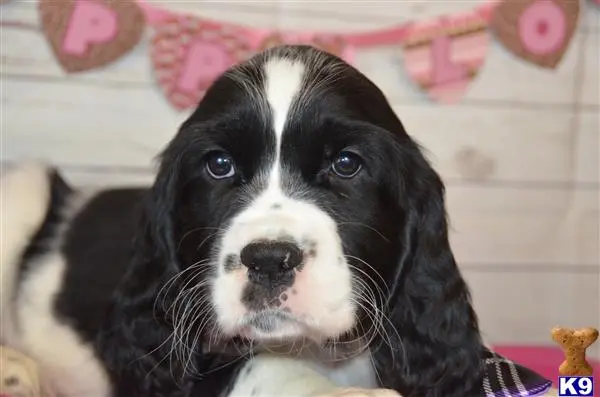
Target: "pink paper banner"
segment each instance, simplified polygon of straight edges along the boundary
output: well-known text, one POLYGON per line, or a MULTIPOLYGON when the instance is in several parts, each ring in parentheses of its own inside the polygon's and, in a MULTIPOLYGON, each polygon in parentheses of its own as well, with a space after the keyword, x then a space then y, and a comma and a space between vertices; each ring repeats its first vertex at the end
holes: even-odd
MULTIPOLYGON (((490 25, 496 20, 507 20, 498 17, 503 9, 514 5, 512 0, 491 0, 467 13, 443 16, 430 21, 410 22, 374 31, 342 34, 313 31, 280 31, 243 26, 175 12, 159 7, 146 0, 128 0, 129 9, 124 8, 125 0, 113 3, 106 0, 52 0, 63 4, 60 14, 47 12, 43 19, 44 33, 56 49, 57 58, 67 73, 92 69, 113 61, 124 55, 137 43, 145 26, 149 25, 155 30, 150 46, 150 56, 157 82, 172 106, 179 110, 191 109, 196 106, 215 79, 231 66, 265 49, 282 44, 307 44, 323 49, 353 64, 356 48, 389 45, 402 47, 406 72, 419 88, 435 101, 446 104, 456 103, 463 97, 485 62, 490 39, 490 25), (130 23, 137 12, 139 17, 129 24, 123 23, 123 18, 130 23)), ((517 54, 507 38, 518 37, 529 52, 555 65, 567 46, 573 29, 572 24, 566 26, 554 3, 561 4, 567 0, 526 0, 535 3, 523 12, 520 20, 507 27, 513 30, 502 36, 496 31, 496 36, 505 47, 517 54), (542 22, 546 23, 548 29, 540 30, 542 22)), ((541 64, 540 59, 523 57, 526 61, 541 64)), ((47 3, 51 0, 40 0, 40 4, 47 3)), ((45 7, 51 11, 59 8, 45 7)))
POLYGON ((487 28, 490 8, 486 7, 475 11, 451 17, 447 16, 423 23, 415 23, 406 29, 402 44, 406 71, 419 88, 423 90, 434 100, 446 104, 452 104, 458 102, 464 95, 470 84, 479 72, 485 61, 489 43, 489 33, 487 28))
POLYGON ((147 22, 154 27, 155 33, 151 45, 151 58, 157 80, 170 103, 178 110, 185 110, 195 107, 215 79, 231 66, 267 48, 281 44, 309 44, 339 56, 348 62, 352 62, 353 48, 346 41, 344 36, 314 32, 275 32, 271 30, 249 28, 188 15, 182 15, 163 10, 143 1, 138 1, 138 5, 144 12, 147 22))

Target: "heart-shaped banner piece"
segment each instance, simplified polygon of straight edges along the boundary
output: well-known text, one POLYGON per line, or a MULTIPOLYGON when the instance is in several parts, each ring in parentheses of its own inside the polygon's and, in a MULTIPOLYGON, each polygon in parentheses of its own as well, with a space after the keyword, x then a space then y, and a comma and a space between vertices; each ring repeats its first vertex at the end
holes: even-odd
POLYGON ((491 27, 499 40, 507 49, 522 59, 542 67, 553 69, 560 63, 573 37, 579 16, 580 5, 578 0, 523 0, 517 1, 505 0, 496 8, 491 21, 491 27))
POLYGON ((39 0, 39 9, 42 28, 45 35, 50 44, 56 58, 64 70, 69 73, 81 72, 101 67, 111 63, 130 51, 141 39, 145 25, 145 16, 133 0, 39 0))
POLYGON ((427 93, 429 97, 440 103, 451 104, 458 102, 466 92, 469 85, 478 74, 485 60, 489 42, 489 35, 487 29, 487 20, 481 12, 475 11, 470 13, 453 17, 439 18, 430 22, 411 25, 407 30, 403 46, 403 55, 406 71, 419 87, 427 93))
POLYGON ((156 77, 170 103, 178 110, 185 110, 196 106, 215 79, 233 65, 245 59, 250 55, 249 46, 241 33, 225 25, 202 20, 191 16, 174 16, 165 19, 155 26, 156 32, 151 44, 151 57, 156 77))

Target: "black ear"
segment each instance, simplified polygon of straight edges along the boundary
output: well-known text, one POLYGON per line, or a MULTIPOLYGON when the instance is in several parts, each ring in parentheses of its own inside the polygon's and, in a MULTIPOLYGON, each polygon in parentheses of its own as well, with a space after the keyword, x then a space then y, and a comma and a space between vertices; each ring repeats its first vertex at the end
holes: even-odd
POLYGON ((387 332, 392 339, 392 348, 383 344, 374 354, 375 363, 383 386, 395 389, 405 397, 462 397, 479 396, 482 378, 483 347, 479 331, 477 318, 472 306, 469 290, 458 268, 449 244, 444 197, 444 186, 439 176, 426 161, 417 145, 409 139, 402 139, 401 146, 403 185, 398 199, 402 201, 400 205, 406 213, 405 220, 399 239, 400 244, 405 247, 400 259, 388 304, 389 322, 387 332))
POLYGON ((154 182, 146 195, 144 205, 142 217, 142 230, 143 234, 140 242, 143 246, 141 251, 146 256, 145 261, 159 261, 172 270, 177 270, 175 216, 176 218, 176 204, 178 200, 178 188, 181 170, 181 159, 172 144, 161 154, 159 168, 154 182))

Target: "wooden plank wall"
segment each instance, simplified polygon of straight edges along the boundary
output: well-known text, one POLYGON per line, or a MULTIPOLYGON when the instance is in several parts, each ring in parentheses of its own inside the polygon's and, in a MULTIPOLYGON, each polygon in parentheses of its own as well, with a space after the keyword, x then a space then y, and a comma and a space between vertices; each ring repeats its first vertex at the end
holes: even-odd
MULTIPOLYGON (((403 70, 400 48, 388 47, 358 51, 356 66, 374 80, 385 92, 410 133, 428 149, 428 155, 447 183, 453 247, 471 287, 486 337, 497 343, 548 343, 548 329, 557 324, 569 326, 600 325, 599 195, 600 27, 600 8, 585 0, 582 22, 562 63, 555 71, 542 70, 520 61, 493 41, 484 70, 460 105, 444 106, 433 104, 414 88, 403 70), (471 163, 462 160, 464 152, 474 154, 471 163), (473 171, 488 170, 482 175, 473 175, 473 171)), ((58 164, 74 182, 82 184, 108 184, 145 183, 152 179, 152 160, 187 114, 177 113, 166 102, 153 80, 147 45, 139 45, 134 52, 104 70, 70 77, 61 72, 39 30, 35 1, 15 0, 1 7, 3 27, 1 41, 2 146, 1 159, 4 164, 24 158, 43 158, 58 164)), ((471 8, 481 2, 421 0, 386 2, 338 2, 314 1, 179 2, 160 0, 166 7, 222 20, 272 28, 359 31, 471 8)))

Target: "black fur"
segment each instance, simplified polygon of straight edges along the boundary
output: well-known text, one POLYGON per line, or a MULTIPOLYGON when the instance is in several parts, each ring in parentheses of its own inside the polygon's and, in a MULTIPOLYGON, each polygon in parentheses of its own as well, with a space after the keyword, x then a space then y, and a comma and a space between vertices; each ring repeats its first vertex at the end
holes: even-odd
POLYGON ((106 312, 111 301, 111 295, 106 291, 114 291, 122 278, 125 270, 130 265, 133 258, 133 240, 139 224, 140 202, 144 193, 144 189, 116 189, 103 192, 92 198, 71 221, 64 237, 64 242, 61 248, 64 256, 73 264, 86 264, 86 266, 70 266, 65 276, 64 285, 56 301, 57 310, 63 319, 69 320, 85 341, 93 341, 102 325, 106 312))
POLYGON ((50 182, 50 194, 48 206, 48 210, 40 228, 33 237, 30 243, 26 248, 22 256, 22 265, 19 269, 18 281, 16 282, 19 284, 36 258, 48 251, 48 246, 56 234, 58 228, 63 220, 63 212, 69 199, 73 195, 73 190, 56 170, 50 170, 49 178, 50 182))
MULTIPOLYGON (((243 360, 234 354, 202 351, 209 334, 198 335, 200 343, 186 342, 193 351, 189 364, 170 356, 173 319, 168 309, 176 293, 192 275, 184 271, 189 266, 214 254, 217 228, 223 228, 265 185, 260 176, 275 152, 275 139, 271 131, 271 115, 262 111, 260 100, 227 74, 216 81, 198 107, 164 151, 154 185, 147 191, 120 191, 96 199, 73 222, 63 249, 67 258, 96 268, 69 269, 67 287, 58 300, 58 312, 75 323, 86 339, 96 341, 97 352, 109 369, 116 397, 218 396, 227 391, 243 360), (230 181, 215 181, 207 175, 203 163, 208 152, 225 149, 232 155, 241 173, 230 181), (92 214, 106 214, 110 205, 113 221, 92 214), (92 303, 85 300, 73 304, 88 292, 92 303), (114 291, 108 302, 107 291, 114 291), (184 275, 169 283, 179 273, 184 275)), ((449 247, 442 181, 423 156, 417 144, 411 140, 379 89, 352 67, 339 67, 341 60, 328 55, 327 62, 310 72, 318 82, 340 73, 325 90, 308 95, 291 116, 285 129, 281 154, 286 194, 316 203, 337 222, 345 253, 371 264, 374 270, 358 260, 351 263, 363 272, 357 275, 386 293, 377 302, 387 316, 387 338, 377 337, 370 343, 382 387, 394 388, 405 397, 473 397, 480 394, 483 348, 469 293, 449 247), (335 178, 327 168, 336 153, 349 146, 364 158, 363 171, 352 179, 335 178)), ((264 54, 240 69, 246 79, 260 85, 264 77, 260 67, 264 54)), ((288 57, 303 59, 314 51, 303 46, 271 50, 288 57)), ((369 317, 364 312, 360 321, 367 322, 369 317)))

